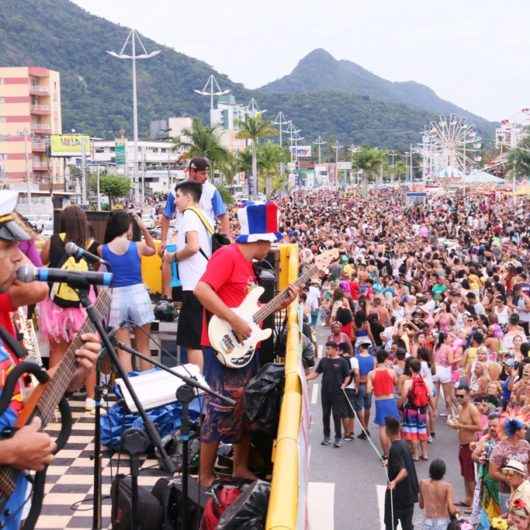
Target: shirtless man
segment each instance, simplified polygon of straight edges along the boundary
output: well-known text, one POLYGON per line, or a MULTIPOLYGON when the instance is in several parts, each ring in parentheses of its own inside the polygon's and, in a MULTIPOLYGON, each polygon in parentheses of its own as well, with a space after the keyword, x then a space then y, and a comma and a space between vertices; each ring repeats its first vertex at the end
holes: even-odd
POLYGON ((460 384, 456 391, 456 398, 459 405, 458 415, 456 420, 448 420, 448 426, 458 431, 459 447, 459 459, 461 471, 464 480, 466 496, 465 502, 456 503, 457 506, 461 506, 470 510, 475 486, 475 476, 471 445, 474 440, 476 432, 481 431, 479 411, 471 401, 470 389, 468 385, 460 384))

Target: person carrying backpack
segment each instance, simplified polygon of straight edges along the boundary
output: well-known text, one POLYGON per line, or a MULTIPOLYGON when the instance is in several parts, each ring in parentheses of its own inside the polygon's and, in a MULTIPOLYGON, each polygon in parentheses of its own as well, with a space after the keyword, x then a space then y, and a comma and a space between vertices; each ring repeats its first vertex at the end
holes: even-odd
MULTIPOLYGON (((86 320, 86 313, 80 302, 79 297, 75 291, 65 283, 54 282, 50 284, 50 290, 49 297, 39 304, 39 328, 41 332, 49 341, 50 356, 49 367, 52 368, 60 363, 68 347, 83 325, 86 320)), ((49 267, 80 272, 86 271, 90 268, 88 262, 84 259, 77 260, 66 255, 65 248, 66 243, 72 242, 94 254, 97 249, 97 242, 90 238, 88 221, 85 212, 76 205, 70 205, 63 210, 61 216, 61 228, 59 234, 55 234, 44 245, 41 253, 42 263, 49 267)), ((87 394, 85 409, 91 413, 94 409, 95 370, 91 370, 85 382, 87 394)), ((89 295, 91 300, 95 301, 95 293, 92 287, 89 295)))
POLYGON ((403 384, 401 397, 404 404, 402 425, 402 433, 403 439, 408 441, 411 445, 413 459, 417 462, 420 458, 423 460, 428 460, 427 451, 428 438, 427 421, 427 409, 431 398, 429 390, 423 378, 420 374, 421 368, 421 364, 418 359, 412 358, 409 363, 410 368, 413 376, 403 384))

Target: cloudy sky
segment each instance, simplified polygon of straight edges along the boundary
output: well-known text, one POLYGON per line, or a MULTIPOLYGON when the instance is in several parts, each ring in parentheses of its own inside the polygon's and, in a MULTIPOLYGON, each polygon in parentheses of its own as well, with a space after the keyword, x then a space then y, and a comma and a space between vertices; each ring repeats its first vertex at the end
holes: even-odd
POLYGON ((304 55, 316 48, 324 48, 339 59, 348 59, 387 79, 394 81, 413 80, 428 85, 442 97, 489 119, 496 120, 512 116, 520 109, 530 105, 530 0, 522 0, 287 0, 228 0, 224 2, 209 0, 73 0, 92 13, 129 27, 134 27, 147 36, 178 51, 202 60, 250 88, 258 87, 290 72, 304 55))

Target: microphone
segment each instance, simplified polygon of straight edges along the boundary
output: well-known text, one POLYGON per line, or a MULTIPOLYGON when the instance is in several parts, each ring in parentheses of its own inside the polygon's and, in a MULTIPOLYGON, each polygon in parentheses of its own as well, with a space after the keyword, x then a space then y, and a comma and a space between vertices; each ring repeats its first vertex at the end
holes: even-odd
POLYGON ((48 282, 55 282, 66 283, 72 287, 87 287, 91 285, 97 285, 110 286, 113 278, 113 274, 108 272, 94 272, 90 271, 84 272, 78 272, 70 271, 54 268, 35 268, 31 266, 25 265, 17 269, 16 276, 18 281, 25 282, 39 281, 48 282))
POLYGON ((96 255, 89 252, 83 248, 70 241, 65 246, 65 252, 67 256, 73 256, 77 260, 82 258, 86 259, 89 263, 101 263, 109 267, 110 265, 107 261, 100 257, 96 255))

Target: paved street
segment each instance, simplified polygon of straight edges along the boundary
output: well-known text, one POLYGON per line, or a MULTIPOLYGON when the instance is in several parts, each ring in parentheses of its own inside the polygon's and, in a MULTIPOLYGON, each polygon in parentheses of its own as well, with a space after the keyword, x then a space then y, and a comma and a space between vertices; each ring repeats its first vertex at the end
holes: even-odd
MULTIPOLYGON (((321 446, 322 434, 320 395, 320 382, 318 380, 310 385, 310 397, 312 401, 311 457, 310 480, 310 516, 313 530, 379 530, 383 516, 383 507, 384 485, 386 481, 385 472, 373 449, 367 441, 357 440, 345 443, 340 449, 321 446)), ((463 484, 460 477, 457 455, 456 433, 447 427, 441 419, 438 424, 436 442, 429 446, 430 458, 438 457, 444 459, 448 467, 447 479, 451 481, 455 489, 456 500, 461 500, 463 493, 463 484)), ((418 479, 425 478, 428 474, 429 462, 421 462, 417 464, 418 479)), ((318 331, 319 342, 322 343, 325 338, 327 331, 320 327, 318 331)), ((416 523, 422 520, 421 511, 417 505, 414 519, 416 523)), ((377 440, 377 427, 371 426, 371 432, 377 440)), ((356 424, 356 434, 361 432, 356 424)))

